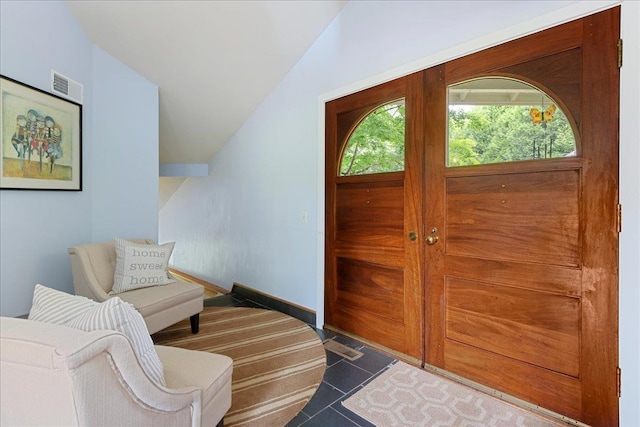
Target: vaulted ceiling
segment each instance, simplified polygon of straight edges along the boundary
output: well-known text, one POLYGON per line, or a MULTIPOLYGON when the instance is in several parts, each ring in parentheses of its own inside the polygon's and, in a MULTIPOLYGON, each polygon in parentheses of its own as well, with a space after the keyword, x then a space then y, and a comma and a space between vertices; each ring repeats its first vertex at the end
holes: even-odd
POLYGON ((67 0, 67 5, 93 43, 159 87, 160 163, 207 163, 241 126, 302 56, 341 10, 346 1, 321 0, 283 1, 137 1, 89 1, 67 0))

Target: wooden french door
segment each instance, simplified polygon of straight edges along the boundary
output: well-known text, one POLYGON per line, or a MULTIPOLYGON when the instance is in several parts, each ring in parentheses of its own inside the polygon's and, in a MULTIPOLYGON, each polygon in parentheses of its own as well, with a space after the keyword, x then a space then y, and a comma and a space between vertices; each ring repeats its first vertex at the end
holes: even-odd
POLYGON ((618 295, 617 278, 618 252, 618 108, 619 74, 616 48, 619 37, 619 7, 593 15, 426 70, 425 85, 427 89, 426 166, 425 219, 427 227, 437 229, 439 240, 426 248, 426 362, 432 365, 590 425, 607 426, 618 425, 617 366, 618 295), (551 159, 464 167, 446 167, 447 86, 483 76, 503 76, 526 81, 552 95, 574 122, 577 144, 576 155, 551 159))
POLYGON ((328 103, 326 107, 326 186, 325 325, 370 340, 457 375, 547 409, 594 426, 618 425, 618 114, 619 72, 617 61, 620 7, 602 12, 518 39, 328 103), (566 157, 447 168, 448 86, 484 77, 499 77, 522 81, 542 90, 561 106, 572 125, 576 139, 576 152, 566 157), (339 176, 338 167, 346 141, 361 119, 377 107, 398 98, 406 101, 406 154, 404 172, 355 176, 339 176))
POLYGON ((420 72, 329 103, 326 107, 326 229, 325 262, 325 325, 361 337, 421 360, 423 345, 423 299, 421 254, 422 242, 416 237, 420 226, 423 147, 421 143, 422 132, 422 79, 420 72), (404 170, 394 172, 339 176, 338 168, 342 153, 351 133, 366 116, 377 108, 393 101, 404 102, 406 113, 404 170), (414 240, 406 237, 411 233, 416 233, 414 240))

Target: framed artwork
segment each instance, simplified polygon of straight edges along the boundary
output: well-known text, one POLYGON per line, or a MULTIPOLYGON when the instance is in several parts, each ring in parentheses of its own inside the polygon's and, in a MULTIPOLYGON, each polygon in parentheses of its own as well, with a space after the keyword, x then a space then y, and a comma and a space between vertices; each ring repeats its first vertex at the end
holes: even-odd
POLYGON ((1 140, 0 189, 25 190, 57 190, 82 191, 82 105, 19 82, 4 76, 0 76, 0 136, 1 140))

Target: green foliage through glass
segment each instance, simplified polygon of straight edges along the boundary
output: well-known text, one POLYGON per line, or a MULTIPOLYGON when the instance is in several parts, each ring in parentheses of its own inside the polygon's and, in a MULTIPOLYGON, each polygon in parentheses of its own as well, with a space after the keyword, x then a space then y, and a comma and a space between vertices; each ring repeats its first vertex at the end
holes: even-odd
MULTIPOLYGON (((484 105, 472 105, 456 102, 450 91, 448 127, 448 166, 462 166, 564 157, 576 155, 576 144, 572 128, 564 113, 542 92, 526 84, 537 93, 524 98, 520 103, 504 101, 501 99, 515 99, 514 95, 505 94, 506 90, 494 92, 495 101, 489 103, 490 90, 486 90, 482 93, 484 105), (541 100, 538 104, 531 102, 533 95, 541 100)), ((502 80, 514 82, 510 79, 487 78, 475 80, 475 87, 480 86, 482 80, 502 80)), ((473 95, 467 95, 466 101, 473 101, 473 95)), ((518 82, 521 86, 525 84, 518 82)))
POLYGON ((404 170, 405 150, 405 105, 403 100, 390 103, 378 108, 364 118, 352 133, 344 149, 340 166, 340 176, 371 174, 400 171, 404 170))

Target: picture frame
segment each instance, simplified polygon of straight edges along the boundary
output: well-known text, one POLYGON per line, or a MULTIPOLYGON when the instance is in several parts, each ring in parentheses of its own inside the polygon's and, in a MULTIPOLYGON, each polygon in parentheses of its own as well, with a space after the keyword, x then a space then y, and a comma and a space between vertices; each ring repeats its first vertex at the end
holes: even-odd
POLYGON ((25 84, 0 74, 0 190, 49 190, 82 191, 82 105, 73 101, 25 84))

